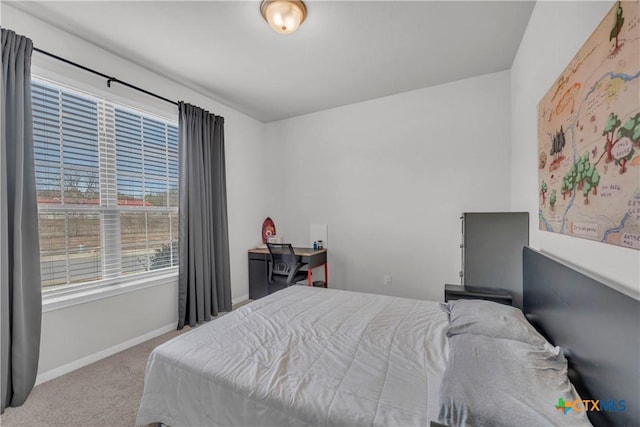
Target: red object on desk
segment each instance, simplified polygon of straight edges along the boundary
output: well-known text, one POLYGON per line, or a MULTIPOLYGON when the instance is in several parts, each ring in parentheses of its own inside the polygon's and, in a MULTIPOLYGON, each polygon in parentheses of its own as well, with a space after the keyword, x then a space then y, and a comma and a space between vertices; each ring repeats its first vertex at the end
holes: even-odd
POLYGON ((267 239, 272 236, 276 234, 276 230, 275 225, 273 221, 270 217, 267 217, 264 221, 262 227, 262 241, 263 243, 267 243, 267 239))

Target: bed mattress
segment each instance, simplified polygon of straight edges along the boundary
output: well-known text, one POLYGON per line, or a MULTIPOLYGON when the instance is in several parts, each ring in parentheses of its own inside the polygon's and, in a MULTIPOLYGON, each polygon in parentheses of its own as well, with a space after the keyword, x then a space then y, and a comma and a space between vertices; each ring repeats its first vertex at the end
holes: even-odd
POLYGON ((264 425, 283 426, 428 425, 429 421, 437 420, 439 388, 448 358, 447 317, 435 302, 300 286, 293 286, 256 301, 171 340, 155 349, 148 359, 144 390, 136 424, 160 422, 170 425, 236 425, 241 426, 264 425))

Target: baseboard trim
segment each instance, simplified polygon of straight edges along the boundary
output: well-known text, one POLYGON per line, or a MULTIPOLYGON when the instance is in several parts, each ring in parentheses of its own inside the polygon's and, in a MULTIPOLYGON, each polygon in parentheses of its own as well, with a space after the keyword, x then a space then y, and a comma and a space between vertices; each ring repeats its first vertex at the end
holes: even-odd
POLYGON ((177 323, 173 323, 111 347, 80 359, 37 375, 35 385, 43 383, 88 365, 144 342, 168 332, 174 331, 177 327, 177 323))
POLYGON ((251 300, 247 299, 245 299, 233 304, 232 306, 232 310, 235 310, 251 302, 251 300))
POLYGON ((244 302, 249 300, 249 296, 250 295, 246 294, 239 297, 232 299, 232 304, 235 305, 239 303, 244 303, 244 302))

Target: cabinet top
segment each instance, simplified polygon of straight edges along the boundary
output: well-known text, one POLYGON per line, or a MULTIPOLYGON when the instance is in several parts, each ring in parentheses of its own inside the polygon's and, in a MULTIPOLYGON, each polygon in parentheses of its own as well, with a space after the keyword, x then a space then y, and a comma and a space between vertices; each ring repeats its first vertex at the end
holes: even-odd
POLYGON ((499 289, 479 287, 469 286, 465 286, 449 284, 445 284, 445 291, 452 295, 463 295, 472 296, 487 297, 508 298, 512 298, 511 292, 505 289, 499 289))

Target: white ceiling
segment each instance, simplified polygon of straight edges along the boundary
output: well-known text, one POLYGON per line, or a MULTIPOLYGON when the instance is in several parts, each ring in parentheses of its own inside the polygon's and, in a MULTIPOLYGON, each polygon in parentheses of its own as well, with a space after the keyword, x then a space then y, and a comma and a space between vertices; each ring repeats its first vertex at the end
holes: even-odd
POLYGON ((307 1, 308 17, 295 34, 285 35, 274 33, 262 19, 257 1, 66 1, 33 1, 11 2, 17 8, 140 65, 211 96, 233 108, 264 122, 268 122, 407 91, 503 70, 510 68, 535 2, 521 1, 307 1))

